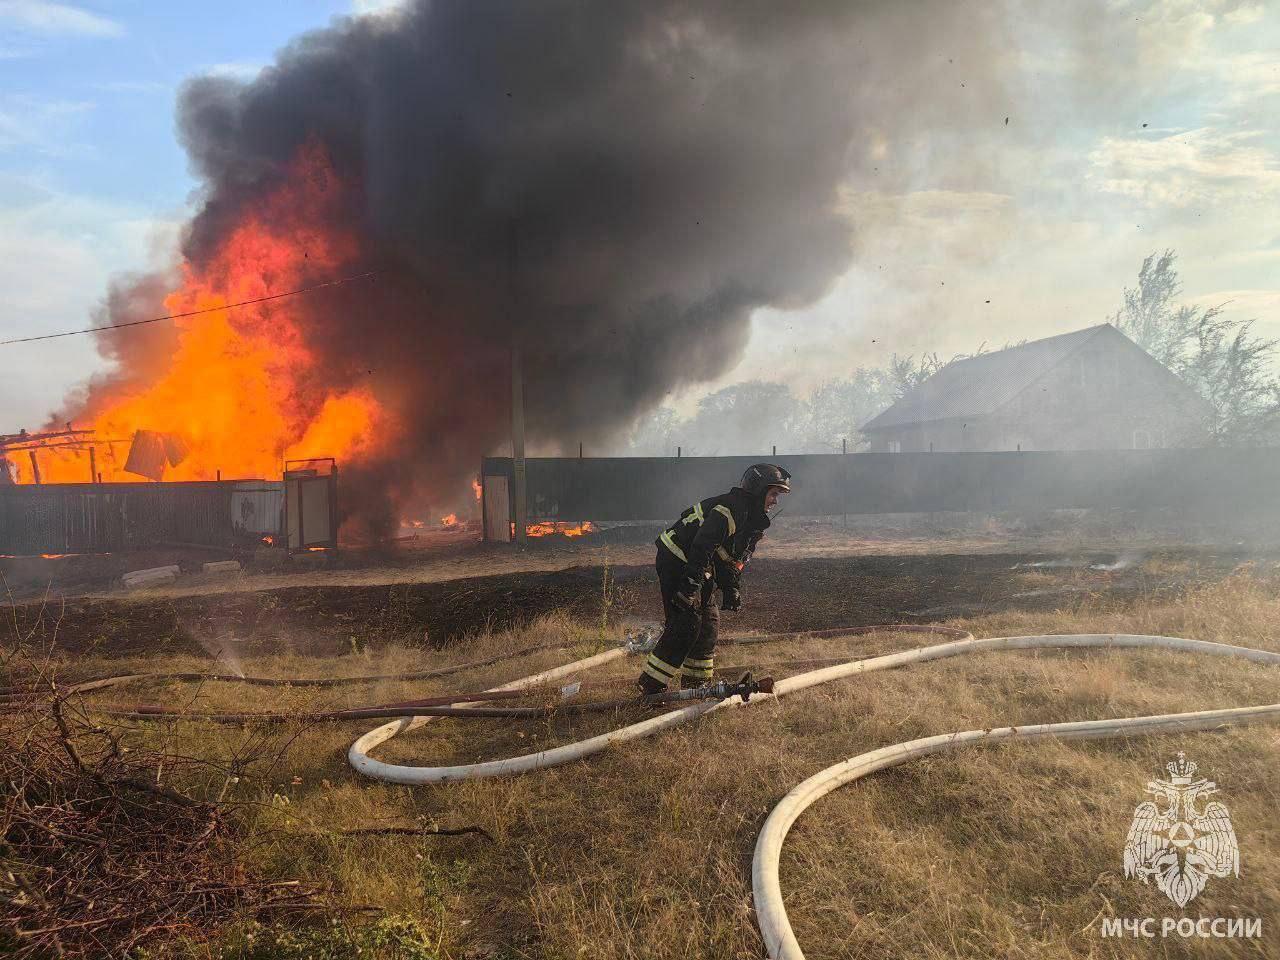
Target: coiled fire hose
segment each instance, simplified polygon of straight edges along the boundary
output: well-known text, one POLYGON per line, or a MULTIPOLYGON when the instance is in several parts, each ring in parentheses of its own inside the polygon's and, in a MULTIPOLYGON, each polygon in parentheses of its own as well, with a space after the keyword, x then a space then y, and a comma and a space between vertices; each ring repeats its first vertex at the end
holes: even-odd
MULTIPOLYGON (((788 792, 770 813, 757 840, 752 867, 753 896, 758 923, 771 958, 804 959, 786 914, 779 877, 780 854, 788 831, 807 808, 833 790, 878 771, 928 755, 962 747, 1022 739, 1096 739, 1156 733, 1215 730, 1232 725, 1280 719, 1280 704, 1092 721, 1067 722, 952 732, 895 744, 855 756, 815 774, 788 792)), ((358 772, 377 779, 411 785, 506 775, 550 767, 586 757, 612 745, 648 736, 714 711, 744 705, 744 696, 706 699, 576 743, 510 758, 463 765, 424 767, 389 764, 370 758, 369 752, 397 735, 424 727, 434 716, 538 716, 567 708, 485 708, 486 702, 511 698, 528 689, 608 663, 633 651, 619 647, 475 694, 454 694, 401 704, 312 715, 310 719, 349 719, 393 714, 405 716, 367 732, 348 749, 348 760, 358 772)), ((1041 635, 977 639, 964 630, 933 625, 883 625, 738 639, 739 644, 775 642, 784 637, 849 636, 874 632, 921 633, 958 637, 948 642, 860 660, 806 661, 804 665, 820 667, 777 681, 753 700, 783 695, 845 677, 979 652, 1058 648, 1161 649, 1231 657, 1280 666, 1280 654, 1247 647, 1174 637, 1119 634, 1041 635)), ((330 685, 381 679, 405 679, 437 676, 506 659, 499 657, 440 670, 376 677, 335 678, 308 681, 197 674, 144 674, 100 679, 73 685, 68 692, 81 693, 142 679, 214 679, 276 685, 330 685)), ((222 719, 281 719, 287 716, 231 714, 222 719)), ((28 696, 27 689, 0 689, 0 699, 28 696)), ((615 708, 625 700, 583 705, 578 709, 615 708)), ((171 711, 149 707, 137 715, 176 715, 171 711)), ((309 719, 296 713, 289 719, 309 719)), ((507 655, 512 657, 544 647, 507 655)))
MULTIPOLYGON (((1121 737, 1157 733, 1215 730, 1234 724, 1280 719, 1280 703, 1258 706, 1095 721, 1069 722, 953 732, 892 745, 850 758, 812 776, 790 791, 769 815, 758 838, 753 859, 752 884, 757 921, 771 959, 802 960, 804 956, 788 921, 779 878, 780 853, 789 829, 808 807, 834 789, 877 771, 927 755, 966 746, 1017 739, 1121 737)), ((915 626, 911 632, 963 634, 964 639, 861 660, 850 660, 775 681, 772 696, 780 696, 844 677, 980 652, 1058 648, 1161 649, 1240 658, 1258 663, 1280 665, 1280 654, 1246 647, 1174 637, 1118 634, 1043 635, 978 639, 950 628, 915 626)), ((353 744, 348 755, 352 767, 369 776, 395 783, 420 784, 511 774, 549 767, 583 758, 618 743, 642 738, 714 711, 743 705, 740 696, 723 700, 697 703, 577 743, 506 759, 453 766, 417 767, 383 763, 370 757, 368 752, 399 734, 420 728, 431 720, 425 717, 395 721, 370 731, 353 744)), ((497 687, 494 692, 521 689, 606 663, 627 653, 619 648, 497 687)), ((871 629, 906 633, 903 626, 840 631, 846 635, 871 629)))

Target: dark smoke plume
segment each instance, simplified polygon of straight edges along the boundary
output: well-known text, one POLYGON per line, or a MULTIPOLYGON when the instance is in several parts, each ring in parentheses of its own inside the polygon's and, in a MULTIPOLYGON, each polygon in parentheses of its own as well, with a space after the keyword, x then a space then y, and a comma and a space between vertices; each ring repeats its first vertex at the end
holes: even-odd
POLYGON ((347 19, 296 40, 252 83, 208 76, 189 82, 180 100, 181 140, 204 187, 201 209, 189 227, 184 255, 199 265, 246 209, 279 186, 301 146, 318 140, 355 196, 339 226, 361 237, 360 267, 386 270, 377 280, 298 301, 310 343, 323 359, 317 377, 336 386, 367 384, 409 424, 408 442, 389 461, 358 466, 369 522, 386 525, 397 499, 434 484, 452 494, 485 453, 502 452, 509 426, 509 345, 514 334, 523 342, 530 443, 543 450, 606 438, 680 385, 716 377, 740 359, 752 311, 763 306, 796 307, 816 300, 852 261, 855 217, 840 194, 850 175, 874 163, 866 145, 877 124, 930 121, 913 88, 946 66, 936 51, 920 62, 920 52, 944 39, 993 35, 987 4, 634 0, 540 0, 536 3, 447 0, 418 3, 391 15, 347 19))

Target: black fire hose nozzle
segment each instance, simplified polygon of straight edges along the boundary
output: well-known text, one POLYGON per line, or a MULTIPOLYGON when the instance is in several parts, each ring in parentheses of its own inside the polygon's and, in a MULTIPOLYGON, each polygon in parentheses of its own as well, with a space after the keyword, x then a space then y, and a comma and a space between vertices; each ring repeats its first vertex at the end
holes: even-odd
POLYGON ((772 677, 764 677, 757 681, 753 680, 752 674, 749 670, 737 681, 730 695, 736 694, 741 696, 744 702, 748 702, 751 695, 757 693, 772 694, 774 689, 774 681, 772 677))
POLYGON ((764 677, 757 681, 753 680, 751 672, 747 672, 735 682, 723 680, 710 684, 668 692, 664 691, 641 696, 640 701, 650 707, 691 700, 724 700, 734 696, 740 696, 744 702, 749 701, 751 695, 757 693, 772 694, 774 690, 774 681, 772 677, 764 677))

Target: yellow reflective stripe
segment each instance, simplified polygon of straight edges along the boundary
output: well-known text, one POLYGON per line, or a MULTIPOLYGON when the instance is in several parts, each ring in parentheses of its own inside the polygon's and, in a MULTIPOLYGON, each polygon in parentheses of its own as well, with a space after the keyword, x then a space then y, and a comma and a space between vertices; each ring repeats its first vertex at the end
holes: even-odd
POLYGON ((645 674, 665 685, 673 678, 665 674, 650 665, 646 664, 642 671, 645 674))
POLYGON ((736 533, 736 523, 729 508, 721 504, 717 504, 713 509, 720 512, 727 518, 729 529, 729 535, 732 536, 736 533))
POLYGON ((671 531, 667 530, 662 533, 659 538, 668 549, 683 562, 688 563, 687 557, 683 550, 676 544, 672 538, 671 531))
POLYGON ((701 505, 701 501, 691 506, 689 515, 685 517, 682 522, 686 525, 691 524, 696 522, 700 525, 705 519, 701 505))
POLYGON ((664 684, 670 681, 679 672, 679 668, 673 667, 658 659, 651 654, 644 667, 642 672, 664 684))
POLYGON ((716 549, 716 555, 726 562, 733 562, 730 555, 723 546, 718 546, 716 549))
POLYGON ((700 659, 687 657, 684 662, 683 666, 688 666, 706 668, 711 668, 714 664, 714 660, 710 658, 706 659, 700 659))
POLYGON ((692 668, 686 665, 681 668, 681 676, 694 679, 709 679, 713 677, 713 670, 709 668, 704 669, 692 668))

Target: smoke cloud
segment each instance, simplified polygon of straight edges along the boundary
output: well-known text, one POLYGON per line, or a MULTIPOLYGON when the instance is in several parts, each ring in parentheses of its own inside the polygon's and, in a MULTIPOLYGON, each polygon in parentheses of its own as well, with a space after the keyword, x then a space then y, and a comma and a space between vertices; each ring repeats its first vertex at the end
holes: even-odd
MULTIPOLYGON (((894 3, 646 0, 508 2, 445 0, 412 4, 395 14, 345 19, 295 40, 252 83, 210 75, 189 81, 179 101, 179 131, 203 191, 182 252, 196 266, 208 259, 242 216, 296 174, 292 161, 306 145, 320 144, 349 195, 326 215, 360 241, 349 270, 382 270, 376 279, 299 299, 291 305, 319 362, 307 376, 338 387, 368 386, 404 425, 400 444, 383 458, 348 466, 344 483, 359 483, 365 522, 384 530, 403 498, 414 495, 442 504, 509 435, 509 344, 518 336, 524 353, 530 444, 545 450, 605 439, 681 385, 715 378, 737 363, 745 346, 751 313, 760 307, 795 308, 815 301, 849 267, 857 248, 858 211, 841 198, 850 177, 873 178, 884 131, 955 128, 930 102, 930 88, 965 82, 986 113, 1002 109, 998 64, 1002 25, 992 3, 894 3)), ((128 320, 130 306, 155 297, 116 289, 109 304, 128 320)))

